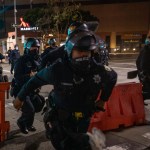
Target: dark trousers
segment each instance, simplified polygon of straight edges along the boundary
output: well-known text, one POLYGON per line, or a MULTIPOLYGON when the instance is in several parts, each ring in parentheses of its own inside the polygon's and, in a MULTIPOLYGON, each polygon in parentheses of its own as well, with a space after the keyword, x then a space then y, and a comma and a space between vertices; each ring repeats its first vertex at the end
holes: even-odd
POLYGON ((142 90, 143 98, 144 100, 149 99, 150 99, 150 81, 144 81, 143 84, 142 90))
POLYGON ((45 123, 46 131, 47 136, 51 141, 56 150, 91 150, 91 148, 89 142, 89 137, 85 133, 87 132, 90 121, 90 116, 85 116, 82 118, 77 119, 70 113, 60 110, 51 110, 49 118, 50 120, 46 122, 45 123), (47 122, 50 122, 51 126, 50 128, 47 122))
POLYGON ((10 72, 12 73, 14 69, 15 63, 16 62, 12 60, 11 63, 11 67, 10 72))
POLYGON ((27 96, 26 99, 23 104, 22 109, 22 114, 18 120, 19 124, 20 123, 25 127, 31 127, 32 126, 34 121, 35 112, 34 105, 33 107, 32 101, 31 101, 29 96, 27 96))

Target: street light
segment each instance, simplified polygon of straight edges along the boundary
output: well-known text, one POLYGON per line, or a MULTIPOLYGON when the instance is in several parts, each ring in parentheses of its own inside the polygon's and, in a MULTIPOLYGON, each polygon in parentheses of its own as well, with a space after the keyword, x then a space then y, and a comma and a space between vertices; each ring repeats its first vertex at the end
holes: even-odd
MULTIPOLYGON (((14 0, 14 24, 17 25, 16 12, 17 14, 16 5, 16 0, 14 0)), ((17 44, 17 26, 15 26, 15 44, 17 44)))

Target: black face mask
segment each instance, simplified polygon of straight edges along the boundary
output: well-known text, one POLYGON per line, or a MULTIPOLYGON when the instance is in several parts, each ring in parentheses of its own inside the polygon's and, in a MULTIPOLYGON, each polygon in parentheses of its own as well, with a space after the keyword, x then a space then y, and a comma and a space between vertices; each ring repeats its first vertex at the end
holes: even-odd
POLYGON ((89 57, 82 57, 80 58, 72 59, 71 64, 73 69, 77 74, 81 75, 85 75, 90 72, 91 64, 91 58, 89 57))
POLYGON ((35 60, 37 60, 39 57, 39 53, 38 49, 34 49, 30 51, 29 55, 35 60))

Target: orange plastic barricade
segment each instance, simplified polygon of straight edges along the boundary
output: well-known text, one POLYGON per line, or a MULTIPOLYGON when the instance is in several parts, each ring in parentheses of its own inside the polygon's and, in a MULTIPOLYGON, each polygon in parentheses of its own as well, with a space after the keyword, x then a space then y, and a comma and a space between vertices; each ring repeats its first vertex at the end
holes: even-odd
POLYGON ((94 127, 96 127, 104 131, 108 130, 115 129, 119 128, 121 126, 128 127, 126 126, 131 126, 137 124, 141 124, 145 122, 145 118, 144 103, 142 95, 142 85, 139 83, 125 83, 123 84, 119 84, 115 86, 109 99, 107 103, 106 101, 105 107, 106 111, 105 112, 101 112, 95 113, 92 117, 89 129, 90 130, 94 127))
POLYGON ((5 121, 5 99, 6 91, 8 91, 10 87, 10 83, 8 82, 1 82, 0 85, 0 142, 4 141, 6 139, 6 135, 7 136, 10 129, 10 125, 9 121, 5 121))

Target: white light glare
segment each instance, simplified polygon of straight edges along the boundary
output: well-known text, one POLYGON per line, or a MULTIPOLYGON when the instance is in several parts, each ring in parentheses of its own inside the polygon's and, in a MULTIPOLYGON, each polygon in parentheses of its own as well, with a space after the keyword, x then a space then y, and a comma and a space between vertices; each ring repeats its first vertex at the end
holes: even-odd
POLYGON ((49 34, 49 36, 53 36, 53 34, 49 34))
POLYGON ((133 52, 134 51, 137 49, 133 48, 133 52))

